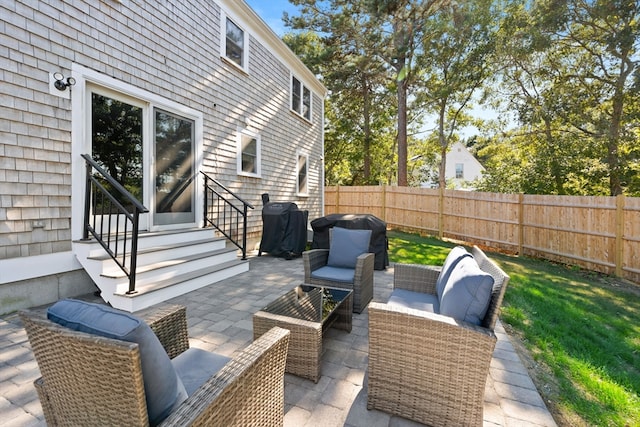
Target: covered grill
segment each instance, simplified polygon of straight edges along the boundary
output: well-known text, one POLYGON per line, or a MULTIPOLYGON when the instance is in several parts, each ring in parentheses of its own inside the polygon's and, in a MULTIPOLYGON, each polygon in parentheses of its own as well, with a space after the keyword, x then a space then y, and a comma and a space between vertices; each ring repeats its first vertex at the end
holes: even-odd
POLYGON ((263 195, 263 201, 265 201, 262 211, 263 229, 258 256, 261 256, 262 252, 267 252, 274 256, 290 259, 300 255, 305 249, 307 241, 307 231, 308 211, 299 210, 297 205, 292 202, 268 202, 268 196, 263 195))

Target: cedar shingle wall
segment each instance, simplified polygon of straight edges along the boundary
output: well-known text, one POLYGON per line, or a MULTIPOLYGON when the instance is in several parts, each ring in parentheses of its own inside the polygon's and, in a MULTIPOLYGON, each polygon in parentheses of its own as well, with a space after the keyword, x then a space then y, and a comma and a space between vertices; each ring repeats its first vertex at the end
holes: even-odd
POLYGON ((321 214, 321 177, 322 99, 314 93, 312 125, 289 111, 290 69, 254 37, 250 38, 249 74, 243 73, 220 58, 220 6, 211 0, 145 1, 19 0, 0 3, 0 259, 67 251, 71 249, 71 100, 49 94, 49 74, 60 70, 67 77, 74 62, 199 111, 204 114, 204 169, 257 207, 250 215, 250 231, 258 237, 262 227, 260 194, 269 192, 272 200, 293 201, 310 212, 311 220, 321 214), (236 176, 236 133, 249 117, 250 130, 260 133, 262 142, 262 179, 236 176), (309 198, 296 197, 296 150, 309 153, 309 198))

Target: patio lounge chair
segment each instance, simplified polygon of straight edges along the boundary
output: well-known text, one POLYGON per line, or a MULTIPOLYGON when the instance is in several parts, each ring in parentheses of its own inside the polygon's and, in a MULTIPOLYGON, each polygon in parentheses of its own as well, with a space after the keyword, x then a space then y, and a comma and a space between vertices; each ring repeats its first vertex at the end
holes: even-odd
POLYGON ((396 264, 394 272, 394 289, 388 303, 370 303, 369 310, 368 410, 374 408, 432 426, 480 426, 483 422, 484 391, 494 348, 497 340, 494 331, 500 307, 509 277, 476 246, 469 255, 461 246, 452 250, 442 268, 429 266, 396 264), (465 294, 468 289, 484 288, 482 297, 462 303, 466 298, 454 289, 461 284, 465 294), (471 306, 484 298, 484 308, 472 313, 471 306), (456 313, 458 319, 442 313, 456 313))
MULTIPOLYGON (((50 321, 42 311, 24 311, 20 313, 42 376, 35 383, 48 425, 116 425, 139 426, 155 425, 170 426, 202 425, 211 426, 245 426, 249 425, 282 426, 284 414, 284 372, 290 331, 274 328, 252 343, 233 359, 189 347, 185 307, 173 305, 149 312, 143 317, 134 317, 106 306, 95 318, 107 319, 100 327, 111 332, 121 332, 133 322, 141 325, 123 339, 129 340, 135 334, 139 341, 131 342, 85 332, 87 324, 85 314, 74 318, 49 310, 50 321), (168 402, 167 408, 152 407, 151 399, 168 402), (150 373, 149 366, 158 367, 167 361, 163 368, 150 373), (183 381, 178 385, 175 378, 183 381)), ((63 306, 78 313, 95 312, 94 308, 74 303, 63 306)))
POLYGON ((368 253, 371 234, 371 230, 346 229, 334 226, 329 249, 314 249, 303 252, 303 259, 305 278, 305 283, 348 289, 353 289, 353 312, 361 313, 373 298, 373 280, 375 253, 368 253))

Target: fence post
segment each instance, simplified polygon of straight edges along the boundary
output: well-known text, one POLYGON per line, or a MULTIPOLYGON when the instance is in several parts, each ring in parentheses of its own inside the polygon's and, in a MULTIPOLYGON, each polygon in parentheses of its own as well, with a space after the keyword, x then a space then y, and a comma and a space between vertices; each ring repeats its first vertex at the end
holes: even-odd
POLYGON ((524 238, 524 194, 519 192, 518 199, 518 255, 523 256, 524 238))
POLYGON ((386 222, 386 185, 383 185, 382 188, 382 217, 381 219, 386 222))
POLYGON ((623 260, 624 250, 624 243, 623 239, 624 235, 624 212, 625 200, 624 195, 621 194, 616 196, 616 226, 615 249, 615 275, 618 277, 622 277, 623 260))
POLYGON ((340 191, 339 193, 340 186, 338 185, 336 185, 336 196, 335 209, 336 209, 335 213, 339 213, 340 209, 339 210, 340 204, 340 191))
POLYGON ((444 188, 441 186, 439 186, 439 196, 438 219, 438 230, 439 239, 443 239, 444 229, 444 193, 444 188))

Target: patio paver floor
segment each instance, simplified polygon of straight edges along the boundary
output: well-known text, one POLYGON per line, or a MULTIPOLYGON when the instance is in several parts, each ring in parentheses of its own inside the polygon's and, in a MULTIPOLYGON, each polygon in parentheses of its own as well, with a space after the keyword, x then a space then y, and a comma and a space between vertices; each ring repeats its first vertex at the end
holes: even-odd
MULTIPOLYGON (((286 373, 285 379, 285 427, 406 427, 420 425, 408 420, 379 411, 366 409, 366 375, 368 344, 368 315, 366 310, 361 314, 353 314, 353 329, 351 333, 330 329, 324 341, 325 352, 322 361, 322 378, 316 383, 286 373)), ((258 258, 254 252, 250 257, 250 271, 178 297, 169 302, 187 306, 190 345, 230 356, 252 341, 252 315, 274 299, 302 282, 304 277, 302 259, 286 260, 265 255, 258 258)), ((484 426, 557 426, 517 354, 502 326, 499 322, 496 328, 498 339, 486 385, 484 413, 484 426)), ((40 374, 29 347, 27 337, 16 314, 0 317, 0 426, 45 426, 42 410, 32 383, 40 374)), ((374 271, 374 301, 386 301, 390 293, 393 279, 393 266, 384 271, 374 271)))

